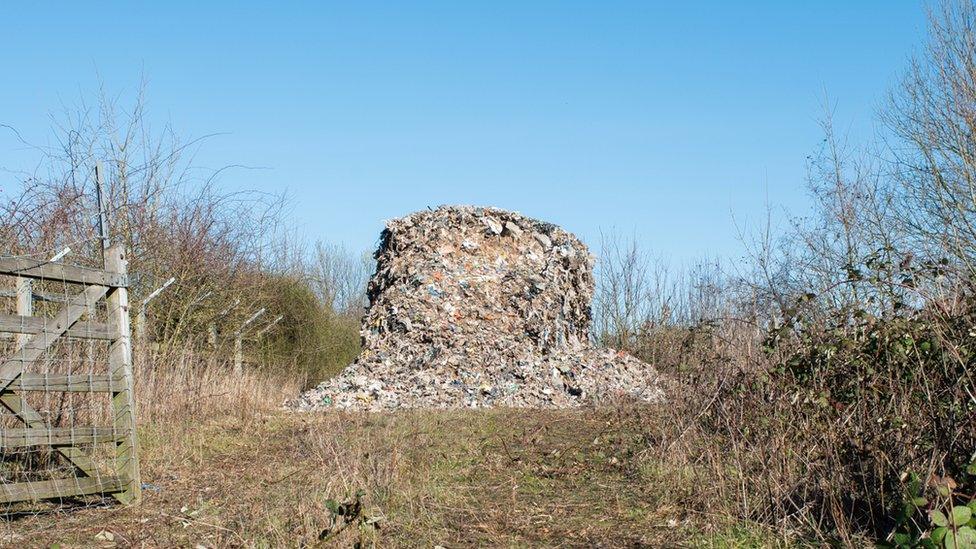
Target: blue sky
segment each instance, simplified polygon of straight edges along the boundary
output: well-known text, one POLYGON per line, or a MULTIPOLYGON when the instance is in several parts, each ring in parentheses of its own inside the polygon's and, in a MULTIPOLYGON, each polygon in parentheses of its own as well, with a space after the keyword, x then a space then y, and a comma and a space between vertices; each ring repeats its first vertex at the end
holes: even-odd
MULTIPOLYGON (((495 205, 556 222, 596 245, 601 230, 636 234, 652 250, 681 263, 702 256, 736 256, 741 252, 732 217, 747 225, 763 217, 766 203, 800 214, 806 209, 804 158, 818 147, 825 91, 836 106, 836 124, 856 141, 874 134, 873 116, 911 54, 919 49, 925 37, 925 6, 917 1, 727 2, 613 2, 271 3, 165 2, 6 5, 0 18, 3 74, 0 90, 0 123, 14 126, 32 143, 49 140, 50 112, 92 96, 101 81, 110 92, 130 96, 147 77, 149 117, 158 125, 167 122, 185 139, 221 131, 198 151, 196 164, 210 168, 238 163, 270 169, 224 171, 220 182, 229 189, 287 190, 294 199, 293 221, 306 235, 364 250, 373 248, 383 220, 444 202, 495 205)), ((17 169, 31 166, 30 154, 8 134, 0 134, 0 168, 17 169)), ((0 190, 16 186, 15 176, 0 172, 0 190)))

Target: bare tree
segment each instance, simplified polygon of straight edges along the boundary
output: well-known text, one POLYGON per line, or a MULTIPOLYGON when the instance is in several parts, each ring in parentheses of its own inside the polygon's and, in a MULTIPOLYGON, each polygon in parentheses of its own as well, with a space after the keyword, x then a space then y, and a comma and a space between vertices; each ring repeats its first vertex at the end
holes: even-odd
POLYGON ((970 2, 945 2, 938 11, 930 13, 930 41, 924 53, 912 63, 900 86, 891 95, 889 107, 882 118, 893 135, 889 148, 892 159, 892 177, 901 202, 900 218, 913 238, 913 247, 931 257, 946 255, 956 260, 970 281, 976 273, 976 7, 970 2))
POLYGON ((367 255, 356 255, 340 245, 317 242, 315 248, 315 258, 310 270, 310 277, 314 287, 324 302, 330 304, 333 309, 340 313, 358 317, 366 303, 366 284, 373 268, 373 260, 367 255))

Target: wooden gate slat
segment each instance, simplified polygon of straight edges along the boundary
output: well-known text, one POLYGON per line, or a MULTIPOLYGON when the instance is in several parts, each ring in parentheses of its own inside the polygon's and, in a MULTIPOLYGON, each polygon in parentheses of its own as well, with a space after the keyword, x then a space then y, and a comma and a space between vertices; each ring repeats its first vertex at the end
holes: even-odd
POLYGON ((110 374, 72 375, 27 374, 23 374, 12 380, 0 379, 0 384, 10 382, 6 389, 14 391, 48 391, 71 392, 92 392, 107 393, 114 392, 123 386, 124 380, 115 377, 114 380, 110 374))
POLYGON ((28 483, 8 484, 0 484, 0 503, 8 503, 26 501, 36 502, 44 499, 73 497, 82 495, 105 494, 116 492, 124 486, 123 480, 115 476, 105 476, 101 477, 86 477, 40 481, 28 483))
POLYGON ((89 285, 98 285, 112 287, 121 287, 126 285, 126 276, 122 274, 58 263, 52 263, 41 260, 26 258, 0 258, 0 274, 37 279, 43 279, 89 285))
MULTIPOLYGON (((0 332, 24 334, 40 334, 55 320, 38 317, 4 314, 0 314, 0 332)), ((115 335, 108 324, 104 323, 84 321, 78 321, 63 334, 69 337, 104 340, 112 340, 115 335)))
MULTIPOLYGON (((11 379, 16 377, 27 365, 41 357, 49 346, 53 343, 80 319, 81 315, 86 312, 89 303, 93 303, 104 296, 108 289, 104 286, 89 286, 82 292, 74 296, 64 309, 45 326, 44 330, 30 337, 22 348, 0 366, 0 379, 11 379)), ((0 391, 4 390, 7 384, 0 383, 0 391)))
MULTIPOLYGON (((38 412, 28 405, 22 397, 13 393, 0 394, 0 403, 14 414, 23 422, 30 427, 40 429, 49 428, 48 424, 38 412)), ((65 458, 82 472, 89 477, 103 477, 96 465, 86 453, 75 447, 56 447, 57 452, 65 458)))
POLYGON ((118 441, 125 435, 117 432, 112 427, 71 427, 69 428, 22 428, 0 429, 0 449, 30 446, 47 445, 51 446, 89 444, 118 441))

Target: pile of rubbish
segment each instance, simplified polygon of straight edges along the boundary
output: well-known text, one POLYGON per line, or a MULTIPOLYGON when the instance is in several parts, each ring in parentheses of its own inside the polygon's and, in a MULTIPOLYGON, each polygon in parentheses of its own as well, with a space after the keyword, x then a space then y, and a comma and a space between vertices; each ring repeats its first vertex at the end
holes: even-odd
POLYGON ((387 222, 376 256, 377 269, 368 286, 369 305, 362 324, 363 349, 356 361, 337 376, 302 394, 294 404, 298 409, 347 409, 388 410, 400 408, 525 407, 552 408, 571 407, 623 394, 647 401, 662 401, 662 378, 652 367, 628 355, 590 345, 591 301, 594 293, 593 256, 575 236, 554 225, 500 209, 463 206, 444 206, 387 222))

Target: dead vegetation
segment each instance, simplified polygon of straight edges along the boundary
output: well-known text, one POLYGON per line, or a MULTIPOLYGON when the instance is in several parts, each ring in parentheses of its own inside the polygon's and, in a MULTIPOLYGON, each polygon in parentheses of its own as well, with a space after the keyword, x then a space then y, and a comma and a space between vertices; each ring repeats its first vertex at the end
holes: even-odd
POLYGON ((790 540, 756 525, 746 526, 714 515, 708 506, 689 506, 690 501, 705 502, 713 498, 712 487, 691 482, 692 473, 681 473, 681 492, 666 487, 674 485, 674 472, 645 453, 646 443, 641 434, 648 418, 631 405, 595 411, 408 411, 394 415, 346 414, 290 414, 251 411, 246 421, 215 416, 179 426, 147 427, 141 435, 146 453, 144 476, 150 480, 142 506, 125 509, 87 509, 23 518, 6 526, 5 539, 45 546, 56 542, 65 547, 98 545, 145 546, 298 546, 339 545, 432 547, 495 546, 685 546, 786 545, 790 540), (350 517, 350 525, 333 536, 350 517))
POLYGON ((847 146, 826 118, 824 147, 809 161, 813 215, 792 220, 792 229, 779 237, 763 230, 750 244, 750 261, 724 269, 699 268, 668 283, 671 273, 642 257, 639 247, 612 244, 602 275, 606 292, 599 303, 608 342, 620 345, 698 390, 687 407, 675 415, 679 438, 661 432, 663 446, 677 452, 664 458, 709 466, 696 469, 701 481, 714 486, 726 513, 800 533, 803 537, 849 546, 877 543, 900 547, 948 547, 976 545, 976 522, 970 523, 976 492, 976 379, 973 375, 974 312, 976 308, 971 257, 974 244, 974 118, 971 106, 976 102, 974 28, 976 8, 969 2, 948 6, 933 16, 932 42, 895 92, 884 117, 889 133, 885 142, 865 149, 847 146))
POLYGON ((946 547, 967 537, 976 490, 976 379, 976 296, 972 255, 976 245, 976 121, 972 107, 976 102, 976 8, 966 1, 934 15, 931 48, 915 62, 884 113, 886 141, 868 149, 846 147, 827 120, 824 148, 810 159, 812 213, 779 237, 760 229, 743 264, 697 266, 680 274, 642 254, 643 246, 610 239, 604 247, 595 313, 599 343, 628 351, 676 379, 687 389, 664 408, 629 402, 575 411, 414 411, 395 414, 288 414, 277 407, 313 379, 333 373, 356 355, 353 284, 358 258, 334 260, 329 247, 310 265, 293 245, 251 231, 255 223, 273 227, 275 200, 218 195, 209 181, 169 162, 178 146, 134 146, 129 138, 79 139, 90 131, 69 132, 49 174, 25 174, 26 192, 5 202, 0 241, 16 254, 39 254, 71 244, 83 261, 91 241, 89 172, 94 159, 140 154, 109 162, 118 233, 135 252, 132 270, 146 273, 135 289, 137 298, 173 272, 183 291, 170 293, 151 314, 152 342, 137 355, 137 393, 147 486, 144 505, 125 509, 61 509, 33 516, 9 516, 2 534, 8 544, 192 546, 441 545, 620 546, 793 546, 804 543, 853 546, 946 547), (219 321, 216 347, 205 338, 217 313, 244 296, 289 317, 267 342, 247 348, 253 367, 234 377, 221 334, 247 313, 219 321), (209 291, 215 300, 198 305, 209 291))
POLYGON ((53 115, 52 146, 22 145, 38 152, 37 168, 13 175, 19 181, 0 199, 0 243, 6 255, 48 258, 70 247, 65 260, 75 264, 99 266, 101 259, 97 230, 95 167, 101 163, 112 240, 123 244, 128 253, 133 321, 143 300, 172 276, 176 281, 146 307, 146 346, 150 349, 184 348, 194 344, 200 356, 229 354, 235 331, 253 314, 264 307, 267 312, 254 327, 255 332, 280 314, 284 318, 259 340, 245 340, 245 359, 255 367, 272 363, 311 379, 323 379, 345 365, 358 351, 358 315, 346 288, 364 279, 365 264, 338 248, 320 245, 314 258, 305 244, 283 224, 287 198, 258 192, 224 192, 218 185, 219 178, 245 166, 229 166, 216 170, 202 170, 192 166, 193 153, 207 138, 184 141, 168 128, 156 130, 146 121, 141 95, 128 110, 103 95, 92 108, 83 102, 76 109, 53 115))

